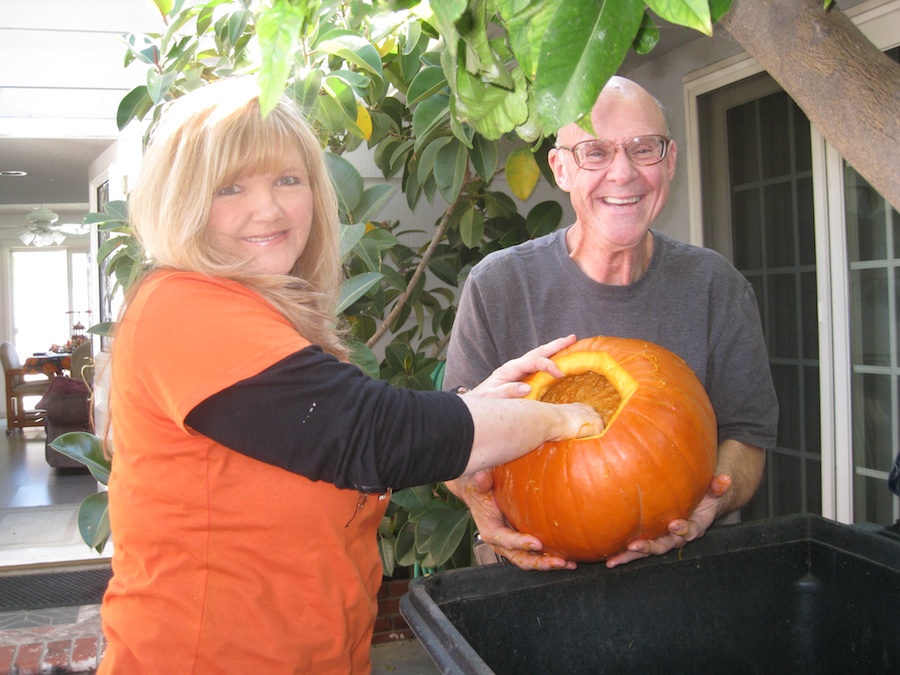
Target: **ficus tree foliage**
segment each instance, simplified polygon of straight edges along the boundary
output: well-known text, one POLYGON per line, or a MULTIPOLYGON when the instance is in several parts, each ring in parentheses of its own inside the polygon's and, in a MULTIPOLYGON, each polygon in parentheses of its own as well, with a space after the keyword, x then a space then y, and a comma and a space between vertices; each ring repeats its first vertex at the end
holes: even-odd
MULTIPOLYGON (((555 131, 571 122, 590 124, 586 115, 607 79, 615 73, 629 49, 647 53, 659 39, 653 16, 711 34, 713 23, 729 10, 730 0, 431 0, 207 0, 154 0, 165 20, 164 33, 126 35, 125 67, 145 69, 147 80, 124 97, 118 111, 119 128, 141 121, 151 127, 165 102, 220 78, 255 72, 262 88, 264 113, 286 92, 306 113, 322 144, 340 203, 342 250, 346 275, 339 306, 353 345, 354 361, 369 374, 408 388, 431 389, 440 378, 442 353, 454 320, 456 289, 472 265, 488 253, 552 231, 560 225, 563 208, 554 200, 520 211, 542 175, 552 182, 545 158, 555 131), (385 179, 397 178, 410 211, 423 201, 441 205, 442 215, 432 224, 378 220, 380 211, 392 196, 393 187, 386 182, 367 187, 348 155, 357 149, 370 153, 385 179)), ((396 492, 379 536, 386 575, 398 564, 433 568, 471 564, 472 521, 465 508, 440 485, 430 485, 396 492)), ((128 231, 127 202, 115 202, 87 219, 111 235, 99 252, 116 284, 127 288, 143 270, 143 254, 128 231)), ((96 445, 82 443, 96 460, 96 445)), ((66 453, 65 439, 53 446, 66 453)))

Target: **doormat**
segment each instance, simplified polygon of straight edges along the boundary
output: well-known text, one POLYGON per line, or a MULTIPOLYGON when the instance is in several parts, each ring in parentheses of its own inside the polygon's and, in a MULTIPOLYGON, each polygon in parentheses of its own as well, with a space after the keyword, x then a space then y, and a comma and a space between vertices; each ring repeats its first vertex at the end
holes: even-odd
POLYGON ((78 514, 79 506, 76 504, 39 507, 0 509, 0 548, 31 546, 42 546, 65 545, 82 541, 78 529, 78 514))
POLYGON ((25 574, 16 576, 0 576, 0 612, 22 611, 47 608, 101 604, 102 598, 112 574, 111 567, 100 567, 95 569, 46 573, 25 574))

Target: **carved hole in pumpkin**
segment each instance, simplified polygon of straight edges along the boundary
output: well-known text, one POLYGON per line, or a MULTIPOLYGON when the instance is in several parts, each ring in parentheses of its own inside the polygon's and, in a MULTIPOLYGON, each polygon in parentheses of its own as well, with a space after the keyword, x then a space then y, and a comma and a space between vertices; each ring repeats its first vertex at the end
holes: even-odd
POLYGON ((592 406, 601 416, 605 426, 609 426, 610 421, 620 406, 622 398, 620 394, 604 375, 591 371, 567 376, 546 387, 538 396, 538 400, 556 404, 575 402, 580 402, 592 406))

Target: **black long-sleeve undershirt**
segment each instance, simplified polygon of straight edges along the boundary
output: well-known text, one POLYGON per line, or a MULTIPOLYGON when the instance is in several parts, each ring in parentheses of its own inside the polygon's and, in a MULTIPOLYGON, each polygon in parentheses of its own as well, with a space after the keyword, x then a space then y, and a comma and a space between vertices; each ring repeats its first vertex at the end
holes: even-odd
POLYGON ((474 436, 474 425, 469 411, 456 394, 399 389, 365 376, 357 367, 340 361, 311 345, 252 377, 237 383, 199 403, 186 417, 185 422, 198 432, 235 451, 310 478, 366 492, 381 492, 459 477, 468 462, 474 436))

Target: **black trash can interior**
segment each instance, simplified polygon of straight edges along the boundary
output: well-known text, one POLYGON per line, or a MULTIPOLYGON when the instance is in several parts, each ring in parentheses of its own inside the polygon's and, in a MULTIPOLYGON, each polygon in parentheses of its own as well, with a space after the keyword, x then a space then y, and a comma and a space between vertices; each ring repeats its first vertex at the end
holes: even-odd
POLYGON ((403 615, 441 670, 448 673, 846 673, 900 673, 900 540, 878 531, 841 525, 816 516, 798 516, 720 528, 680 551, 609 570, 600 564, 580 565, 576 571, 539 573, 498 565, 454 571, 414 580, 400 605, 403 615))

